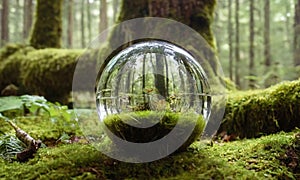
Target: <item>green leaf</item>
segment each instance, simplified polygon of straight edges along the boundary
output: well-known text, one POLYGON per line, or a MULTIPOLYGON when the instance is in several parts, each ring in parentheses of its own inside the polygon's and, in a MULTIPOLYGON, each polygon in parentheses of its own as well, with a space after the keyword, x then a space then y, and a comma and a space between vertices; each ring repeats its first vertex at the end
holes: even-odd
POLYGON ((23 108, 23 104, 21 99, 19 98, 21 97, 13 96, 10 96, 6 97, 0 97, 0 112, 3 112, 11 110, 18 110, 16 109, 22 110, 23 108))

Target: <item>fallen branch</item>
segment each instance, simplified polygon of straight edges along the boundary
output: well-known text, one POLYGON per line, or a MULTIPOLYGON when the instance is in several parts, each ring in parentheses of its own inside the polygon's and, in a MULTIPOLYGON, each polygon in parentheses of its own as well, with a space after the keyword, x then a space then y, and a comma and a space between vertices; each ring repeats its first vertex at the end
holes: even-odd
POLYGON ((34 155, 41 146, 42 142, 40 140, 36 140, 30 136, 30 135, 20 128, 15 124, 7 118, 4 115, 3 117, 0 113, 0 118, 2 118, 11 125, 14 129, 16 133, 16 137, 26 145, 27 147, 26 149, 19 153, 17 153, 17 160, 21 162, 24 162, 31 158, 33 158, 34 155))

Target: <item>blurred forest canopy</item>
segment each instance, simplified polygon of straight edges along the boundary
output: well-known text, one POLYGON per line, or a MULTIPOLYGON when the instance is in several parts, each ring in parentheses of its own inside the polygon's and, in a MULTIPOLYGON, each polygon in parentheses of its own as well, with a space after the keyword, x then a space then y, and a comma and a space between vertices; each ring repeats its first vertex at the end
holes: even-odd
MULTIPOLYGON (((226 76, 235 82, 239 88, 243 89, 256 88, 263 88, 279 82, 283 80, 291 80, 299 78, 300 50, 300 7, 300 0, 267 0, 263 1, 257 0, 222 0, 217 2, 217 6, 214 17, 213 29, 217 46, 219 58, 226 76)), ((85 48, 100 32, 118 21, 118 15, 121 8, 122 0, 89 0, 85 1, 75 0, 62 0, 62 12, 61 47, 71 49, 85 48)), ((30 36, 35 19, 34 11, 38 2, 34 0, 1 0, 0 12, 1 20, 1 47, 8 43, 29 43, 30 36)))

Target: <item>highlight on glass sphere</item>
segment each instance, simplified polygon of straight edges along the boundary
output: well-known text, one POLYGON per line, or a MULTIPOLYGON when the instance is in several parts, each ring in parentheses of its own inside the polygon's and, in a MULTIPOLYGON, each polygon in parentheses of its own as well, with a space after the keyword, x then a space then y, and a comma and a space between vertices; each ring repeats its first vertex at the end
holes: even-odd
POLYGON ((152 40, 134 44, 117 53, 105 66, 98 79, 96 94, 96 102, 98 114, 100 119, 111 132, 119 138, 130 142, 139 143, 143 143, 152 142, 164 137, 174 128, 176 124, 183 129, 183 134, 185 128, 192 125, 195 127, 192 133, 180 149, 185 148, 195 141, 203 131, 209 118, 211 107, 211 102, 210 89, 206 75, 200 64, 194 59, 192 55, 182 48, 173 44, 164 41, 152 40))

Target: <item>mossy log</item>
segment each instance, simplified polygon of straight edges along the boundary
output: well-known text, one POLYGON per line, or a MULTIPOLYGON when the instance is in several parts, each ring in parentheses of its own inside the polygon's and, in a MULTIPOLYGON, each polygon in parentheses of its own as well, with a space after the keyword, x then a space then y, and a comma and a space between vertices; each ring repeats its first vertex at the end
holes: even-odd
POLYGON ((29 46, 12 44, 5 47, 0 51, 0 90, 3 90, 7 85, 13 84, 19 87, 19 94, 23 94, 26 93, 40 95, 51 101, 57 101, 61 103, 67 103, 72 87, 72 80, 78 56, 82 54, 84 50, 46 49, 37 50, 29 46))
POLYGON ((284 82, 276 85, 264 90, 253 90, 244 92, 234 91, 230 93, 227 101, 224 119, 219 130, 219 133, 226 131, 229 134, 233 134, 242 138, 258 137, 262 135, 274 133, 281 131, 290 131, 297 127, 300 127, 300 79, 292 82, 284 82))

